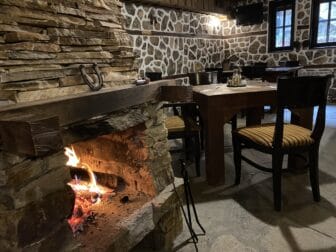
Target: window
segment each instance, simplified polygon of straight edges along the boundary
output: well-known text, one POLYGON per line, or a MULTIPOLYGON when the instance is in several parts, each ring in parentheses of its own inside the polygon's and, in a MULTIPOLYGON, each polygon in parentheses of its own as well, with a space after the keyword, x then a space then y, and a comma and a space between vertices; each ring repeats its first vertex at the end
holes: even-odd
POLYGON ((311 33, 311 46, 313 47, 336 46, 336 0, 313 0, 312 16, 311 33))
POLYGON ((280 1, 274 1, 270 2, 269 11, 269 51, 291 50, 293 47, 294 28, 295 4, 295 0, 284 0, 280 1))

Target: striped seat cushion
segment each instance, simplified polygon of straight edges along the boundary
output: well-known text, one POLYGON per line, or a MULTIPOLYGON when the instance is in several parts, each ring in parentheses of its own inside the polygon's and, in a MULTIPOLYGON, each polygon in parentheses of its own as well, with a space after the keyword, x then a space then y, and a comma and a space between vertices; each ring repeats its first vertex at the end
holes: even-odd
POLYGON ((185 124, 183 120, 180 116, 168 116, 166 119, 165 123, 166 127, 168 130, 168 132, 174 132, 181 131, 185 130, 185 124))
MULTIPOLYGON (((287 149, 288 148, 307 146, 313 144, 314 140, 310 137, 311 131, 305 128, 296 125, 290 124, 284 124, 284 130, 282 147, 287 149)), ((241 136, 255 143, 266 147, 271 148, 274 134, 274 129, 275 127, 273 123, 266 125, 237 129, 236 133, 241 136)))

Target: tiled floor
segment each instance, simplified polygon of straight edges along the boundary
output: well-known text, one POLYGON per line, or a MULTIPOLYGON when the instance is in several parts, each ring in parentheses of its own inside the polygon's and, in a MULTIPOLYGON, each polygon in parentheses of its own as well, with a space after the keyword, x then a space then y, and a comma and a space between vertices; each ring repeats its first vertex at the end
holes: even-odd
MULTIPOLYGON (((271 175, 255 169, 243 162, 242 184, 238 186, 233 186, 234 169, 231 152, 226 153, 227 181, 226 185, 218 187, 211 187, 206 184, 204 177, 204 156, 202 160, 202 177, 192 179, 192 186, 197 208, 201 222, 207 231, 206 236, 201 236, 198 245, 199 251, 209 251, 213 252, 222 251, 313 251, 336 251, 336 106, 327 106, 327 125, 320 148, 320 177, 322 201, 316 204, 313 200, 307 173, 284 175, 283 184, 283 210, 279 213, 273 210, 272 182, 271 175)), ((185 241, 190 237, 186 227, 183 233, 175 240, 175 251, 195 251, 194 245, 185 241)), ((249 155, 253 155, 255 159, 269 164, 270 158, 259 153, 250 151, 249 155)), ((230 139, 230 128, 225 126, 225 133, 229 136, 225 139, 230 139)), ((175 169, 178 175, 178 162, 174 162, 175 169)), ((190 172, 194 173, 194 167, 190 166, 190 172)), ((178 155, 173 155, 174 160, 178 159, 178 155)), ((230 140, 226 144, 230 144, 230 140)))

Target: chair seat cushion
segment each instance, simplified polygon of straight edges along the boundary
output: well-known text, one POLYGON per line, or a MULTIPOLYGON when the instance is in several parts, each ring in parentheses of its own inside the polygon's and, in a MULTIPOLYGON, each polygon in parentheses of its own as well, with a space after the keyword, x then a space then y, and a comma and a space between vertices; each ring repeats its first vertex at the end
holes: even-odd
POLYGON ((185 124, 183 119, 179 116, 168 116, 166 119, 165 123, 166 127, 168 130, 168 132, 173 132, 184 131, 185 129, 185 124))
MULTIPOLYGON (((284 130, 282 148, 288 149, 298 147, 308 146, 314 143, 314 141, 311 137, 311 130, 296 125, 290 124, 284 124, 284 130)), ((237 129, 236 134, 257 144, 268 148, 272 148, 273 136, 274 136, 275 124, 269 124, 267 125, 256 126, 237 129)))

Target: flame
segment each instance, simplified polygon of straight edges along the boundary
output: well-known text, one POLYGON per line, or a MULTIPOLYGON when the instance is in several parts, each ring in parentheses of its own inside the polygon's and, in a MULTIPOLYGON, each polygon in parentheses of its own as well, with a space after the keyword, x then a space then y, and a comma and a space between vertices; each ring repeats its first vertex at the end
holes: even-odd
POLYGON ((95 218, 95 215, 93 211, 91 211, 91 206, 95 204, 99 204, 102 200, 103 194, 113 193, 113 190, 104 190, 103 186, 99 186, 97 183, 96 177, 89 165, 81 161, 77 156, 72 146, 71 148, 65 147, 65 154, 68 158, 66 165, 74 167, 81 168, 85 169, 88 173, 90 178, 89 182, 81 181, 75 174, 75 178, 67 184, 74 190, 76 196, 75 203, 72 215, 68 220, 68 222, 74 234, 76 234, 83 231, 84 226, 86 222, 95 218))
POLYGON ((80 161, 77 156, 75 152, 71 146, 71 149, 67 147, 65 147, 65 154, 68 158, 68 160, 66 164, 66 165, 74 167, 78 167, 78 166, 80 162, 80 161))
MULTIPOLYGON (((66 165, 74 167, 84 168, 88 173, 90 178, 90 182, 89 185, 81 184, 79 180, 75 177, 75 183, 69 183, 69 184, 72 188, 75 191, 88 191, 94 193, 96 193, 100 195, 104 193, 104 190, 97 185, 96 177, 90 167, 90 166, 85 163, 81 163, 80 159, 77 156, 73 148, 72 147, 70 148, 66 147, 65 150, 65 154, 68 158, 66 165)), ((99 198, 98 201, 96 202, 99 202, 99 198)))

